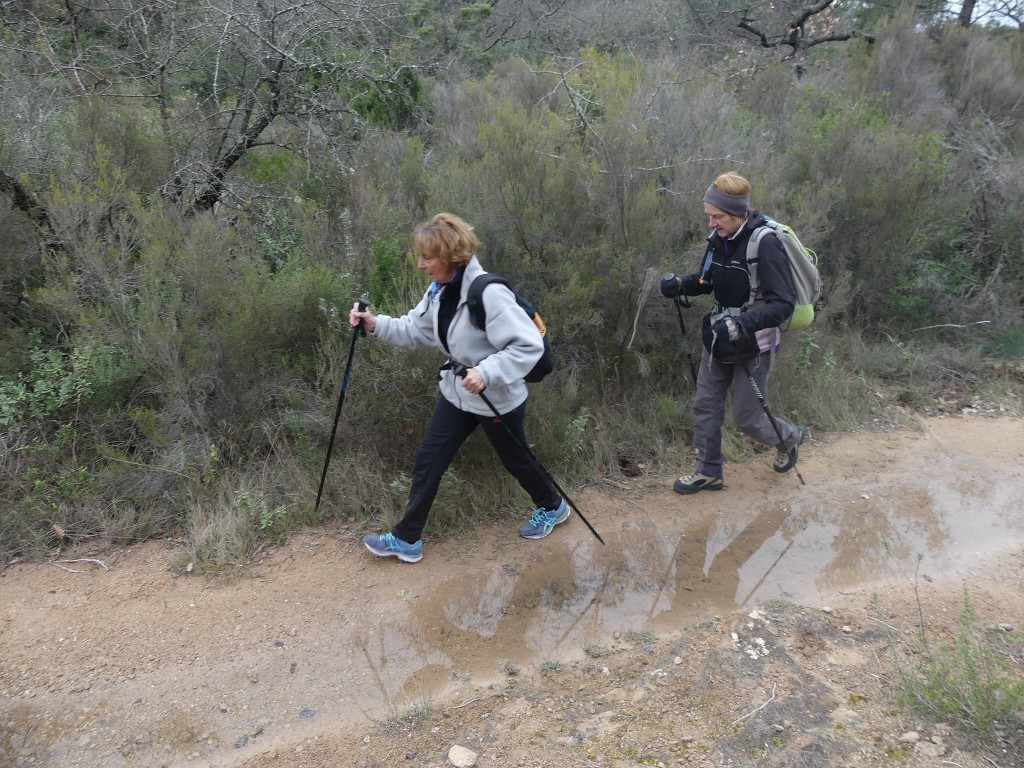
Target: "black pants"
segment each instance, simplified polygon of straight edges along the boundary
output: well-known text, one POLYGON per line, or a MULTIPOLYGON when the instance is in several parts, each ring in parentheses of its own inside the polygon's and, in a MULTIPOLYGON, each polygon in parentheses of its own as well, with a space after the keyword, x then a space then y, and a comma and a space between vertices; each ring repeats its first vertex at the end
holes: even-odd
POLYGON ((524 430, 525 403, 502 416, 500 422, 493 416, 480 416, 460 410, 441 397, 436 406, 424 436, 417 450, 409 498, 404 517, 391 531, 394 536, 411 544, 419 540, 443 476, 450 465, 458 449, 476 428, 480 424, 505 467, 529 495, 536 507, 555 508, 561 500, 555 488, 523 447, 528 445, 524 430), (520 444, 512 438, 506 427, 514 433, 520 444))

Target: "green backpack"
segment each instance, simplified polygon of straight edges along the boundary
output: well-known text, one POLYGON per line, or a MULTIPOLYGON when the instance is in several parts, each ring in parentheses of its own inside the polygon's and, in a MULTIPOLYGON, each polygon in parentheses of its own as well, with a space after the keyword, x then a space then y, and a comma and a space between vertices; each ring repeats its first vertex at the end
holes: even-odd
POLYGON ((759 244, 765 235, 772 231, 779 238, 786 254, 796 298, 793 315, 781 326, 782 330, 802 330, 813 323, 816 311, 827 302, 817 264, 818 258, 815 252, 803 245, 792 228, 763 215, 763 224, 756 229, 749 240, 747 251, 747 261, 751 290, 745 309, 752 305, 760 292, 757 264, 759 260, 758 253, 759 244))

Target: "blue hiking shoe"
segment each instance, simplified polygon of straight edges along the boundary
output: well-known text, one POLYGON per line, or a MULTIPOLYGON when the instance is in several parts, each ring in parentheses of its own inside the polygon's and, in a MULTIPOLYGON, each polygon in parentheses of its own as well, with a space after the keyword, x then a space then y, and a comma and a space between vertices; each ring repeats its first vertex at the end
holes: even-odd
POLYGON ((370 552, 379 557, 395 556, 403 562, 414 563, 422 560, 422 540, 411 544, 397 538, 389 532, 379 535, 367 535, 363 537, 363 543, 370 552))
POLYGON ((554 526, 568 519, 570 512, 566 501, 562 500, 556 509, 550 510, 543 508, 536 509, 531 516, 530 520, 519 528, 519 536, 530 539, 538 539, 546 537, 553 530, 554 526))

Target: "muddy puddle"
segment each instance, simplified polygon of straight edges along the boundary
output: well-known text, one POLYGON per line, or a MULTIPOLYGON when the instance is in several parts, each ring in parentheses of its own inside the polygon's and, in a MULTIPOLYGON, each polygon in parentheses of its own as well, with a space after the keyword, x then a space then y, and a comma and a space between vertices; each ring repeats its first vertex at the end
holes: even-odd
POLYGON ((467 680, 500 685, 507 672, 572 658, 651 632, 657 635, 734 610, 776 600, 824 606, 838 593, 898 581, 960 579, 969 584, 971 570, 980 560, 1020 548, 1024 538, 1024 471, 1019 453, 1002 454, 994 443, 961 444, 953 430, 938 429, 920 437, 918 446, 887 445, 885 434, 836 466, 827 447, 802 464, 805 486, 792 476, 766 478, 764 466, 742 466, 723 492, 683 498, 669 492, 633 505, 586 493, 577 502, 584 514, 593 513, 606 527, 603 547, 577 519, 531 550, 512 544, 483 555, 451 550, 454 561, 446 576, 405 593, 406 621, 357 635, 376 634, 377 655, 362 654, 373 670, 373 681, 356 697, 364 709, 375 699, 416 705, 467 680))
POLYGON ((901 581, 955 579, 970 583, 972 567, 1024 546, 1024 424, 1018 419, 961 421, 932 420, 922 433, 846 435, 804 447, 799 468, 806 482, 770 471, 770 456, 728 467, 725 491, 682 497, 671 492, 672 476, 582 488, 573 499, 606 541, 603 546, 575 516, 542 541, 521 541, 511 524, 458 538, 425 541, 424 561, 414 565, 373 558, 357 543, 362 529, 299 535, 236 580, 216 581, 172 576, 165 544, 146 544, 102 570, 91 563, 20 565, 6 570, 0 580, 0 732, 12 765, 108 766, 231 766, 267 748, 321 732, 363 734, 376 723, 440 701, 455 702, 508 683, 509 675, 591 655, 599 665, 602 650, 619 643, 643 643, 646 632, 663 637, 701 621, 773 600, 827 606, 840 593, 901 581))

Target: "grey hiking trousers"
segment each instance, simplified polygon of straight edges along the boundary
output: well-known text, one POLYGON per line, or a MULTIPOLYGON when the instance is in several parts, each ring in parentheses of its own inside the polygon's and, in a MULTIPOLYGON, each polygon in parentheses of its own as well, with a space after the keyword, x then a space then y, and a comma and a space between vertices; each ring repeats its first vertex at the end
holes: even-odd
MULTIPOLYGON (((694 440, 697 451, 697 471, 707 476, 722 477, 723 465, 721 430, 724 422, 727 398, 731 386, 732 390, 732 415, 736 427, 750 438, 764 444, 778 447, 779 439, 741 364, 723 364, 711 357, 707 350, 703 348, 693 404, 694 440)), ((769 352, 764 352, 745 360, 748 369, 767 401, 767 384, 774 356, 769 352)), ((796 445, 800 436, 799 428, 778 417, 773 411, 773 416, 787 450, 796 445)))

